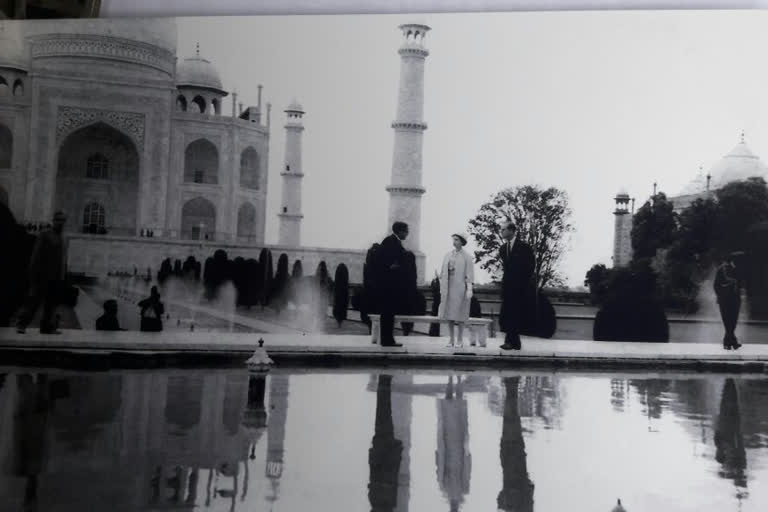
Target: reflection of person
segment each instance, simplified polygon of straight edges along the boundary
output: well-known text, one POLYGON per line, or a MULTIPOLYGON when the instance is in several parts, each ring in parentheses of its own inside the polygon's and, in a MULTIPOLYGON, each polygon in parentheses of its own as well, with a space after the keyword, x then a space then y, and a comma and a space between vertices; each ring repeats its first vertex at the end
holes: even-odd
POLYGON ((54 319, 55 311, 63 285, 65 270, 65 249, 62 234, 66 218, 63 212, 54 213, 52 228, 39 234, 33 250, 29 267, 29 293, 26 301, 20 312, 16 326, 19 333, 24 333, 41 303, 43 304, 43 310, 40 326, 40 332, 47 334, 59 334, 54 319))
POLYGON ((103 305, 104 314, 97 319, 95 324, 96 330, 107 331, 120 331, 125 329, 120 329, 118 317, 117 318, 118 306, 117 301, 113 299, 109 299, 104 302, 103 305))
POLYGON ((526 301, 532 285, 531 281, 535 268, 535 258, 531 247, 523 241, 517 238, 517 227, 513 222, 507 221, 502 228, 502 236, 505 242, 500 249, 499 256, 503 272, 501 287, 501 293, 502 303, 499 315, 501 329, 505 332, 505 341, 501 348, 507 350, 514 349, 521 350, 520 332, 523 326, 524 316, 526 309, 526 301))
POLYGON ((450 503, 452 511, 457 511, 465 496, 469 491, 471 468, 471 456, 469 452, 468 412, 467 403, 463 398, 461 378, 457 376, 457 383, 454 391, 453 379, 451 375, 446 391, 445 399, 438 399, 438 423, 436 460, 438 481, 442 491, 450 503))
POLYGON ((160 295, 156 286, 152 286, 150 297, 144 299, 138 303, 140 309, 141 321, 140 330, 146 332, 155 332, 162 331, 163 327, 162 322, 162 316, 164 312, 164 306, 160 299, 160 295))
POLYGON ((397 508, 398 480, 403 445, 401 441, 395 438, 391 402, 391 375, 379 375, 378 379, 375 424, 374 434, 369 454, 370 482, 368 488, 368 494, 372 512, 392 512, 397 508))
POLYGON ((529 478, 527 470, 527 460, 520 416, 518 409, 518 395, 519 377, 508 377, 503 379, 505 391, 505 397, 502 434, 500 446, 500 453, 503 478, 503 487, 498 496, 497 501, 498 510, 512 512, 534 512, 533 502, 534 485, 529 478))
POLYGON ((723 478, 732 479, 737 487, 747 487, 746 468, 747 463, 743 435, 741 429, 741 422, 738 393, 735 382, 732 378, 727 378, 724 384, 721 398, 719 415, 717 421, 714 439, 716 448, 715 459, 723 466, 720 474, 723 478))
POLYGON ((474 264, 472 256, 463 248, 467 243, 467 235, 462 233, 452 235, 453 248, 443 259, 440 276, 440 286, 441 298, 438 315, 441 319, 448 320, 450 340, 449 346, 455 346, 455 327, 458 326, 458 346, 463 346, 463 334, 464 326, 469 317, 470 301, 472 296, 474 279, 474 264))
POLYGON ((395 222, 392 227, 393 233, 383 240, 376 252, 376 279, 378 290, 378 299, 380 314, 381 346, 402 346, 396 342, 393 335, 394 329, 394 317, 407 303, 407 267, 406 250, 403 246, 403 242, 407 237, 409 233, 408 225, 402 222, 395 222))
POLYGON ((717 298, 723 324, 725 329, 725 333, 723 341, 723 347, 727 350, 740 348, 741 346, 735 335, 735 329, 737 324, 741 301, 741 284, 734 258, 739 253, 735 253, 725 258, 722 263, 718 266, 715 277, 714 287, 717 298))

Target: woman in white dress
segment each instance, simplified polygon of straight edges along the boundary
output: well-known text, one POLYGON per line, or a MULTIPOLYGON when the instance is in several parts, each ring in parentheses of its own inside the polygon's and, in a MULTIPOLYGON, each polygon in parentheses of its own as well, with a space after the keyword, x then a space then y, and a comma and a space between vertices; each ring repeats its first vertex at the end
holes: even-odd
POLYGON ((463 334, 464 326, 469 318, 470 304, 474 281, 474 263, 473 258, 464 248, 467 243, 468 236, 463 233, 452 234, 453 248, 445 257, 443 261, 440 276, 440 288, 441 300, 438 312, 440 318, 448 321, 450 338, 449 347, 455 346, 455 329, 458 325, 458 347, 463 346, 463 334))

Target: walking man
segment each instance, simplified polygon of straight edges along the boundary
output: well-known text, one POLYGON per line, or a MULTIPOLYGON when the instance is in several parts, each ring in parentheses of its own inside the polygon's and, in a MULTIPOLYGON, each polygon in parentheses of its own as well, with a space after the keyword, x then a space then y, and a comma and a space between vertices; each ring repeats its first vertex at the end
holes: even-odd
POLYGON ((717 298, 725 333, 723 344, 724 349, 728 350, 733 349, 735 350, 741 347, 735 335, 735 329, 737 324, 741 302, 741 281, 738 274, 738 269, 733 259, 742 253, 733 253, 729 256, 725 257, 717 269, 714 283, 714 287, 717 298))

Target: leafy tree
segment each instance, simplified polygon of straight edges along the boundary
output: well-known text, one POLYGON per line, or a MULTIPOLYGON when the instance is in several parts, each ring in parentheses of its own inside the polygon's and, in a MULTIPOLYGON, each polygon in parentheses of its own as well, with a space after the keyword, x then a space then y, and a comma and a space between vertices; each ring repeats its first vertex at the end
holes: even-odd
POLYGON ((608 283, 610 276, 610 270, 603 264, 594 264, 586 274, 585 278, 584 285, 589 288, 592 302, 594 304, 600 304, 604 298, 607 291, 608 283))
POLYGON ((762 221, 768 220, 768 188, 763 178, 757 177, 746 180, 728 183, 716 192, 718 207, 718 214, 715 224, 713 245, 719 255, 746 248, 748 244, 748 229, 753 225, 762 221))
POLYGON ((505 189, 499 192, 488 202, 482 205, 474 218, 469 221, 469 230, 478 245, 475 254, 476 262, 480 262, 482 268, 490 272, 494 277, 499 278, 501 270, 498 252, 503 242, 501 235, 502 223, 507 220, 512 220, 518 226, 518 237, 531 245, 536 259, 535 274, 538 288, 561 285, 564 281, 558 267, 571 233, 575 230, 570 223, 571 212, 566 192, 553 187, 543 189, 536 186, 527 185, 505 189))
POLYGON ((659 249, 667 248, 675 241, 677 234, 677 216, 672 202, 668 200, 665 194, 660 192, 655 195, 638 210, 633 219, 633 224, 631 232, 631 238, 634 260, 651 259, 655 257, 659 249))
POLYGON ((260 268, 263 273, 263 279, 261 288, 259 301, 262 307, 264 307, 268 305, 270 297, 270 292, 272 288, 273 274, 273 263, 271 251, 265 247, 261 252, 259 258, 259 264, 260 268))
POLYGON ((272 300, 270 301, 274 308, 279 312, 284 308, 287 300, 287 290, 290 278, 289 273, 288 255, 284 253, 279 256, 276 272, 272 290, 272 300))
POLYGON ((303 268, 301 260, 296 260, 292 268, 292 272, 291 277, 294 278, 299 278, 303 277, 303 268))
POLYGON ((343 321, 347 319, 347 313, 349 306, 349 275, 347 267, 342 263, 336 267, 334 282, 334 292, 333 315, 340 327, 343 321))

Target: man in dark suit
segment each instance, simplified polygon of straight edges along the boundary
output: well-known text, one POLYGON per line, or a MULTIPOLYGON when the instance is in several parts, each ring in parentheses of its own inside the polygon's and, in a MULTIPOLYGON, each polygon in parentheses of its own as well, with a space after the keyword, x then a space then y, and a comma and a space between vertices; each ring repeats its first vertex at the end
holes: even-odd
POLYGON ((502 304, 499 317, 501 330, 505 332, 505 341, 501 348, 505 350, 521 350, 521 345, 520 333, 525 319, 526 303, 530 294, 531 287, 536 285, 532 282, 535 268, 535 259, 532 249, 528 244, 517 238, 517 226, 509 220, 502 228, 502 236, 505 242, 500 249, 499 256, 503 272, 501 287, 501 294, 502 304))
POLYGON ((381 346, 402 346, 402 344, 396 343, 393 335, 395 314, 400 313, 407 304, 408 295, 408 267, 406 250, 403 246, 403 241, 407 238, 409 231, 408 225, 403 222, 395 222, 392 227, 392 233, 382 241, 375 254, 377 272, 376 277, 378 292, 379 311, 381 315, 381 346))

